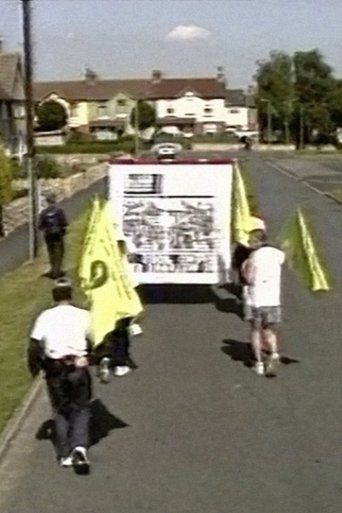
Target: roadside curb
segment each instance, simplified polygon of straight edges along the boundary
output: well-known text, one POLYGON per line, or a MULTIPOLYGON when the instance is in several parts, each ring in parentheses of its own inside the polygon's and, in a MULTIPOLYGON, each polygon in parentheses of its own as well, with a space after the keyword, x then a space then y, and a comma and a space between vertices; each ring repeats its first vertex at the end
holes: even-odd
POLYGON ((317 188, 309 183, 303 178, 298 177, 295 173, 280 165, 278 162, 276 163, 272 160, 267 160, 266 162, 275 169, 283 174, 296 181, 303 184, 303 185, 317 193, 322 196, 324 196, 332 200, 336 203, 342 205, 342 200, 339 199, 331 193, 327 191, 323 191, 317 188))
POLYGON ((0 436, 0 464, 4 458, 11 444, 14 440, 23 424, 25 418, 30 412, 38 397, 43 385, 43 378, 38 377, 33 383, 22 401, 10 418, 0 436))

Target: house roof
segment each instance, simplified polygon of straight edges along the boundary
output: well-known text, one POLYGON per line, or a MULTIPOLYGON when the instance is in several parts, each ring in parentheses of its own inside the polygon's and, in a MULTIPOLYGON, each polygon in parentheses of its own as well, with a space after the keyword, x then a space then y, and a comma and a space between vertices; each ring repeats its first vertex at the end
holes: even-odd
POLYGON ((163 79, 156 83, 151 83, 148 94, 150 99, 170 99, 184 95, 188 90, 201 97, 210 99, 215 98, 225 98, 225 91, 224 84, 220 82, 215 78, 177 78, 175 79, 163 79))
POLYGON ((136 98, 153 100, 177 98, 187 91, 191 91, 203 98, 225 98, 225 94, 224 85, 213 78, 186 78, 184 79, 162 79, 158 82, 154 82, 149 79, 107 80, 96 79, 92 81, 82 80, 77 81, 37 82, 34 86, 34 96, 36 101, 40 101, 54 93, 70 101, 106 101, 121 92, 136 98))
POLYGON ((22 97, 16 98, 15 87, 16 77, 18 69, 18 66, 20 66, 20 55, 16 53, 0 53, 0 91, 1 99, 18 99, 22 99, 22 97))
POLYGON ((120 93, 124 93, 129 96, 142 98, 149 84, 149 80, 104 80, 96 79, 92 81, 83 80, 75 81, 39 82, 34 85, 34 96, 36 101, 40 101, 54 93, 63 98, 70 101, 106 101, 120 93))
POLYGON ((226 89, 226 94, 225 99, 226 97, 226 104, 229 105, 238 107, 239 106, 246 106, 246 97, 243 90, 239 89, 228 89, 227 91, 226 89))

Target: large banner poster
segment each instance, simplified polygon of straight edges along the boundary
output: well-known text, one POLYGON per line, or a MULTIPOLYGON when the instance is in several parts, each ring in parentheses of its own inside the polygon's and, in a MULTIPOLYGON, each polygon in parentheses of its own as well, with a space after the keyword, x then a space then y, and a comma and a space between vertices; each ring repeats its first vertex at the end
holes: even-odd
POLYGON ((232 164, 145 164, 116 164, 111 167, 109 174, 109 199, 120 216, 123 233, 134 253, 134 270, 140 283, 168 283, 211 284, 216 283, 222 279, 230 267, 230 232, 232 164))

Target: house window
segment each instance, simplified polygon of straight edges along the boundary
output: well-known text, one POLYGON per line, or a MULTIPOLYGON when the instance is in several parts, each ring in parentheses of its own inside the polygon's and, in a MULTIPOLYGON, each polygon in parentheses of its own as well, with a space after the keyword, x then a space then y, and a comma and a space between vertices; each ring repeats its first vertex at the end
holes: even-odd
POLYGON ((127 103, 125 99, 118 99, 117 101, 117 105, 120 107, 122 107, 126 106, 127 103))
POLYGON ((185 116, 190 117, 195 117, 195 114, 193 113, 185 113, 185 116))
POLYGON ((106 116, 107 114, 107 106, 104 102, 103 104, 99 104, 98 107, 98 116, 101 117, 106 116))
POLYGON ((170 114, 174 114, 174 108, 169 107, 168 109, 167 107, 167 114, 172 115, 170 114))
POLYGON ((207 114, 211 114, 213 111, 214 110, 210 107, 205 107, 204 109, 204 113, 207 114))
POLYGON ((229 112, 232 114, 237 114, 241 111, 240 110, 236 108, 231 108, 229 112))

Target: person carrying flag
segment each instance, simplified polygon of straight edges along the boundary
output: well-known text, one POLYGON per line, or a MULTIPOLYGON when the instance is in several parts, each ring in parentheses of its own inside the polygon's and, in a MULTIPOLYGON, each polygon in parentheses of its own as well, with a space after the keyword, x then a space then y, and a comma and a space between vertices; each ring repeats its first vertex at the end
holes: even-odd
POLYGON ((280 362, 277 337, 275 326, 281 322, 281 273, 285 258, 284 252, 268 244, 266 232, 262 230, 255 230, 250 233, 249 244, 253 251, 243 265, 242 273, 247 284, 245 296, 245 318, 250 324, 251 330, 250 334, 251 344, 255 359, 254 371, 259 375, 275 376, 280 362), (263 351, 270 353, 265 362, 263 351))

